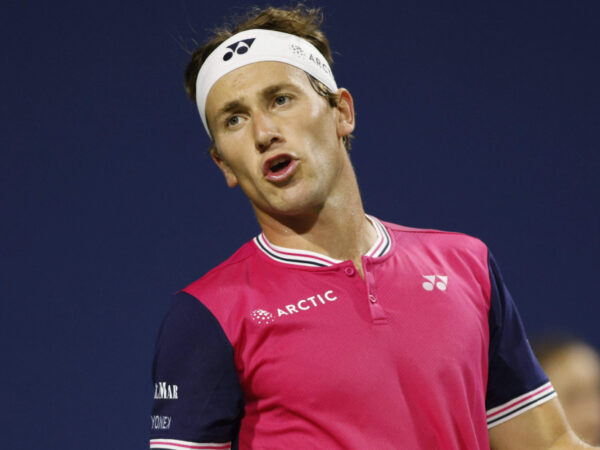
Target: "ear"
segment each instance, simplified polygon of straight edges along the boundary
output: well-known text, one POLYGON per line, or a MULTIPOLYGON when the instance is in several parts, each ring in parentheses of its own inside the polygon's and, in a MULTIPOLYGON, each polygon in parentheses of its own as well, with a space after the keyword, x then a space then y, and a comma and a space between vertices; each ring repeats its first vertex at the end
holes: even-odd
POLYGON ((213 160, 222 172, 224 176, 228 186, 231 188, 235 187, 238 183, 237 177, 233 172, 227 163, 227 162, 222 159, 214 145, 212 145, 210 149, 210 154, 213 160))
POLYGON ((340 88, 338 91, 339 99, 337 108, 338 112, 337 127, 337 131, 338 137, 343 137, 352 133, 355 127, 355 115, 353 98, 348 90, 344 88, 340 88))

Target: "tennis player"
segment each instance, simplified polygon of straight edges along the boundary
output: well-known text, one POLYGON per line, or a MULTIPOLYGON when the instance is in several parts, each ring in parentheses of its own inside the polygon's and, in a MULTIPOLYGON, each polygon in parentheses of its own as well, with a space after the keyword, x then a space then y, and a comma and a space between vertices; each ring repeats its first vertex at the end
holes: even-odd
POLYGON ((159 333, 153 370, 154 388, 150 449, 282 449, 379 449, 586 448, 569 429, 552 386, 532 354, 516 308, 490 252, 480 240, 461 234, 410 228, 389 223, 365 214, 348 151, 355 122, 353 99, 347 89, 339 88, 332 72, 329 44, 320 29, 320 11, 300 8, 254 10, 234 28, 222 30, 194 53, 185 74, 187 91, 197 104, 204 126, 212 141, 210 154, 230 187, 240 186, 254 209, 263 232, 240 248, 233 256, 177 294, 159 333))

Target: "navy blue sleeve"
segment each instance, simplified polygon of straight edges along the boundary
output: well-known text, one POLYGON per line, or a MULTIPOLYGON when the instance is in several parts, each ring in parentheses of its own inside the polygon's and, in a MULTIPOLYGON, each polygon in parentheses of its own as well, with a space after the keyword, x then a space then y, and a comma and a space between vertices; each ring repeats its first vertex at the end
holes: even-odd
POLYGON ((202 303, 192 296, 183 292, 176 295, 159 332, 153 365, 154 401, 151 416, 150 449, 197 448, 193 445, 211 443, 224 444, 213 448, 236 448, 238 431, 244 408, 243 394, 234 362, 233 348, 216 318, 202 303))
POLYGON ((517 308, 503 280, 499 269, 491 253, 489 253, 488 262, 491 286, 491 292, 489 318, 490 341, 489 354, 489 370, 486 401, 488 428, 501 423, 546 401, 555 396, 554 391, 531 349, 517 308))

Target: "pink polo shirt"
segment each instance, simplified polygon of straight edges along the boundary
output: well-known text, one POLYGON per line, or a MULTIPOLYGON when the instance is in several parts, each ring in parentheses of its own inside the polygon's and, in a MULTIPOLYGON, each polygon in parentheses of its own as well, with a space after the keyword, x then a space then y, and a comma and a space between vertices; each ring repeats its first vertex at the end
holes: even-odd
POLYGON ((365 276, 362 280, 351 261, 337 261, 320 254, 274 246, 262 234, 242 247, 229 259, 177 294, 159 335, 153 371, 155 386, 150 448, 157 449, 255 448, 489 449, 488 429, 552 398, 555 393, 530 350, 517 311, 491 255, 481 241, 463 234, 408 228, 371 219, 378 233, 378 240, 362 260, 365 276))

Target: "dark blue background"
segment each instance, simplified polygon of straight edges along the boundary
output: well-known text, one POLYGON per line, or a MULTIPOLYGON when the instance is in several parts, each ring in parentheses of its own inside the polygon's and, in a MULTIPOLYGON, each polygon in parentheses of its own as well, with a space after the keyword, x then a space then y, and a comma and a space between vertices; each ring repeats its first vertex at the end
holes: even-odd
MULTIPOLYGON (((152 391, 150 371, 154 340, 171 295, 222 260, 259 230, 241 192, 229 190, 205 153, 208 143, 194 105, 183 92, 182 71, 188 59, 184 49, 235 10, 226 2, 177 1, 167 2, 49 2, 5 1, 2 15, 2 178, 2 310, 5 357, 2 370, 5 404, 2 423, 3 449, 146 449, 152 391)), ((355 98, 358 122, 352 154, 368 213, 405 225, 462 231, 483 238, 495 253, 531 334, 560 327, 578 333, 600 348, 598 293, 600 267, 598 154, 600 53, 597 1, 423 1, 389 2, 368 7, 368 1, 325 1, 325 30, 337 55, 334 69, 339 84, 350 89, 355 98)))

